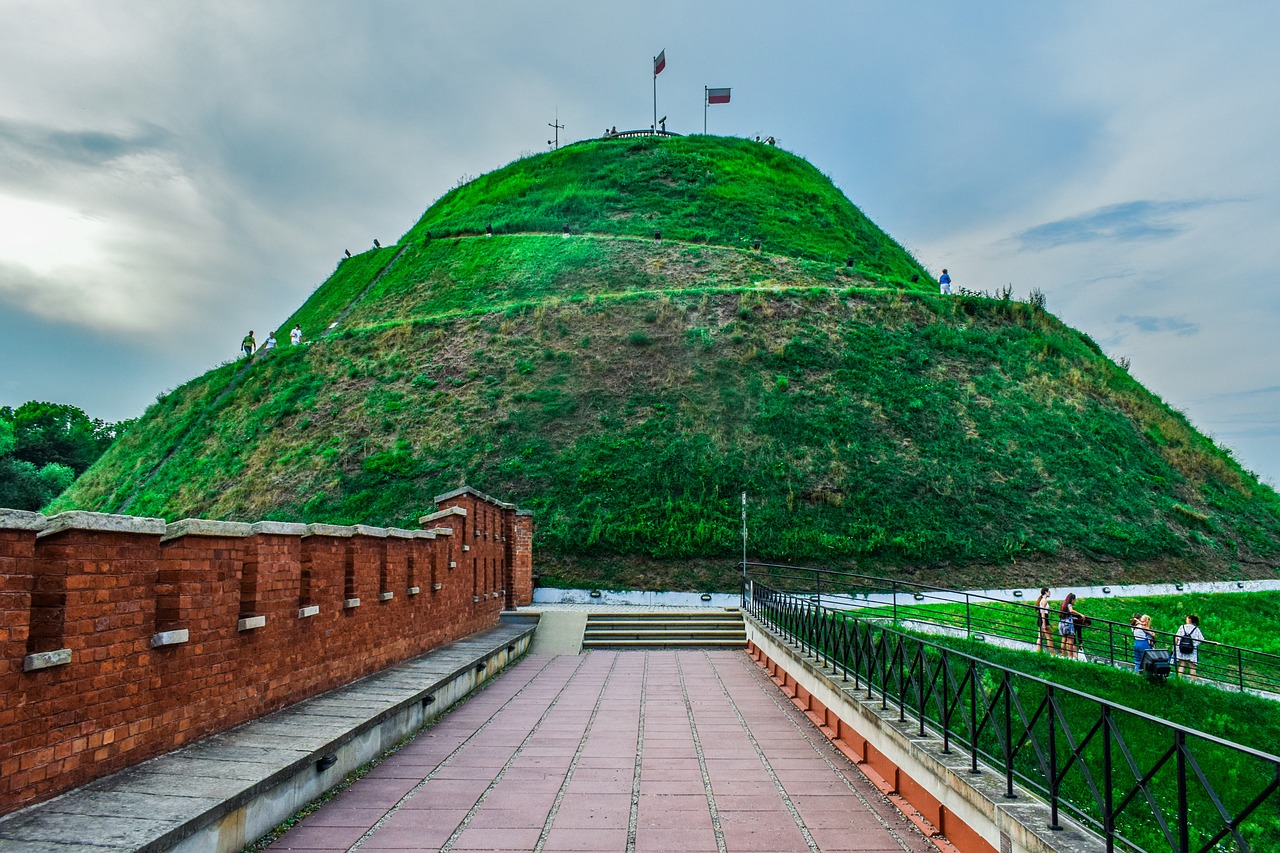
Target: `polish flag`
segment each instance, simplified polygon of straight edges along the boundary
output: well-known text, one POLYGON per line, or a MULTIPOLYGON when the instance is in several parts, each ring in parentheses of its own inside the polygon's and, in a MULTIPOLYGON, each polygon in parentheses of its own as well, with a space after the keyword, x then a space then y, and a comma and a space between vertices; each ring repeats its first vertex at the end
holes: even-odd
POLYGON ((655 77, 663 71, 666 65, 665 54, 665 49, 654 59, 654 69, 653 73, 655 77))
POLYGON ((709 88, 707 91, 707 104, 725 104, 730 102, 730 98, 731 88, 709 88))

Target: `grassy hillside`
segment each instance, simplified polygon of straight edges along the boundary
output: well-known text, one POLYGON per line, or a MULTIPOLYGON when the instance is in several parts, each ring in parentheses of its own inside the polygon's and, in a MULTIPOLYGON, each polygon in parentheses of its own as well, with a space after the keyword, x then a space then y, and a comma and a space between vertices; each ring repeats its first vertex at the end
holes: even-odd
POLYGON ((538 558, 546 581, 627 586, 732 586, 741 491, 751 496, 753 558, 850 564, 959 582, 1007 572, 1049 582, 1267 574, 1280 548, 1280 499, 1104 356, 1093 343, 1040 309, 1008 299, 937 296, 931 283, 909 282, 917 263, 873 226, 812 167, 785 152, 745 141, 693 138, 636 144, 617 140, 588 143, 513 164, 443 197, 400 244, 346 260, 280 330, 301 322, 311 344, 213 370, 161 399, 51 510, 76 507, 164 516, 412 524, 432 495, 464 483, 535 509, 538 558), (642 236, 651 224, 687 221, 716 238, 696 243, 642 236), (578 235, 563 239, 548 223, 569 204, 582 206, 578 235), (745 220, 769 228, 761 252, 742 247, 735 227, 745 220), (856 235, 864 241, 848 271, 843 247, 856 235), (441 235, 481 231, 490 219, 499 237, 441 235))

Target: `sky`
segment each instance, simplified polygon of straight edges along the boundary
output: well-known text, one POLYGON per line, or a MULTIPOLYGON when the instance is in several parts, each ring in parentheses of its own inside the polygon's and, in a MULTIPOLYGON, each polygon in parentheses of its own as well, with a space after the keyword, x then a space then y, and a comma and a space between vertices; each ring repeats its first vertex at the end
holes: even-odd
POLYGON ((256 2, 0 0, 0 406, 38 399, 75 405, 109 421, 138 416, 158 395, 235 356, 243 334, 276 327, 331 273, 342 253, 394 242, 446 190, 522 156, 546 150, 558 118, 561 142, 599 135, 604 128, 648 128, 653 116, 652 57, 664 49, 668 65, 657 80, 658 110, 674 133, 702 131, 704 86, 732 88, 732 101, 706 112, 710 133, 771 136, 821 169, 866 213, 936 274, 947 267, 957 286, 990 292, 1009 285, 1019 299, 1038 287, 1052 312, 1093 338, 1146 385, 1273 486, 1280 482, 1280 377, 1274 367, 1280 272, 1280 50, 1280 3, 1080 0, 785 4, 744 0, 702 2, 287 0, 256 2))

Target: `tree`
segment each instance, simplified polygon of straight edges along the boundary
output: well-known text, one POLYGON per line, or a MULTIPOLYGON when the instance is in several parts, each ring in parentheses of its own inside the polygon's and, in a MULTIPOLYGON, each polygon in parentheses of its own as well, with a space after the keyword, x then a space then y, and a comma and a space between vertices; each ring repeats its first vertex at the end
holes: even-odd
POLYGON ((90 419, 80 408, 70 405, 31 401, 22 405, 14 412, 12 421, 15 440, 13 454, 16 458, 41 467, 50 463, 57 463, 72 469, 76 476, 84 472, 110 445, 115 437, 115 426, 99 419, 90 419))
POLYGON ((31 401, 15 409, 0 406, 0 507, 37 511, 63 491, 100 456, 129 422, 114 424, 90 418, 78 408, 70 405, 31 401))

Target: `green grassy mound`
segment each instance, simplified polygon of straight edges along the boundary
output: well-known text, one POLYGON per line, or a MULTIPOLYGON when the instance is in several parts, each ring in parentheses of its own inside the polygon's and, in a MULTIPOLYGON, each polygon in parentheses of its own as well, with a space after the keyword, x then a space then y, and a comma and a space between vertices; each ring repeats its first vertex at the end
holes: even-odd
POLYGON ((1002 574, 1048 582, 1214 577, 1267 573, 1280 550, 1280 499, 1100 353, 1095 344, 1038 308, 1008 299, 937 296, 930 282, 909 282, 918 266, 810 166, 786 152, 748 142, 701 137, 657 142, 600 141, 520 161, 444 196, 399 245, 348 259, 280 329, 280 340, 296 322, 313 343, 218 368, 163 397, 50 511, 79 508, 162 516, 411 524, 433 495, 465 483, 537 511, 535 546, 546 582, 668 588, 734 588, 741 492, 750 494, 752 558, 853 566, 957 584, 985 584, 1002 574), (643 239, 652 221, 705 225, 711 243, 643 239), (571 238, 541 233, 569 200, 586 210, 571 238), (741 247, 737 225, 776 228, 760 252, 741 247), (855 235, 862 240, 851 271, 842 262, 855 235), (491 218, 498 237, 441 235, 481 231, 491 218))

